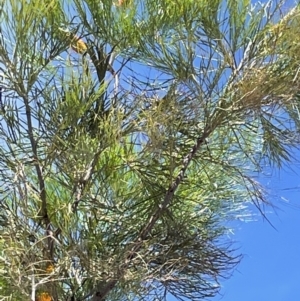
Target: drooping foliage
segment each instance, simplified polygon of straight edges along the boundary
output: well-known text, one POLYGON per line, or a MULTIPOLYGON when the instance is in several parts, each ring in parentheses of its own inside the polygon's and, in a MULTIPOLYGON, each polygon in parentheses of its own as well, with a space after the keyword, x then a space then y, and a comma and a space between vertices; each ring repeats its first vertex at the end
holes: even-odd
POLYGON ((122 1, 6 0, 1 2, 0 61, 1 84, 0 123, 0 295, 3 300, 119 300, 155 298, 162 301, 170 294, 180 299, 187 298, 195 300, 213 296, 219 291, 219 278, 227 276, 240 259, 228 238, 228 222, 247 215, 253 204, 263 215, 263 207, 268 201, 254 175, 267 166, 281 166, 292 159, 291 151, 299 142, 299 26, 300 14, 298 6, 282 15, 282 4, 274 1, 253 6, 250 1, 191 0, 177 1, 172 0, 122 1))

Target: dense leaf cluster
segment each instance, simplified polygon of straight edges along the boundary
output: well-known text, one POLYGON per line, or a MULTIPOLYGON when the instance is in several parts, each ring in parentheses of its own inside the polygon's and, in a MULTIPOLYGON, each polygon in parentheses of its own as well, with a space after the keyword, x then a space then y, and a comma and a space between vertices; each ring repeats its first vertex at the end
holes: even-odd
POLYGON ((0 73, 1 77, 0 110, 0 299, 7 300, 121 300, 154 298, 161 301, 171 294, 180 299, 198 300, 215 295, 219 289, 219 278, 227 276, 240 259, 227 237, 229 221, 246 218, 252 203, 262 213, 267 200, 262 188, 255 180, 255 175, 265 167, 275 164, 279 166, 292 159, 291 151, 299 142, 299 24, 300 13, 297 7, 283 17, 279 14, 282 3, 270 2, 252 7, 251 1, 190 0, 102 1, 5 0, 0 3, 0 73))

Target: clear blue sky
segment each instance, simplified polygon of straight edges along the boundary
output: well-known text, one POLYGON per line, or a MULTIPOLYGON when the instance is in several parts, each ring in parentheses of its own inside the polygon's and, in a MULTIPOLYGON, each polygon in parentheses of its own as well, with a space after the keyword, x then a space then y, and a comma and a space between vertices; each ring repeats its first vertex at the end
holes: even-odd
MULTIPOLYGON (((261 182, 266 185, 271 193, 270 200, 279 207, 273 213, 269 213, 268 217, 276 228, 276 231, 265 221, 261 218, 257 222, 244 223, 240 223, 236 230, 236 235, 233 237, 240 247, 240 252, 245 255, 242 261, 235 271, 230 279, 222 282, 221 296, 210 299, 214 301, 220 300, 225 301, 296 301, 300 300, 300 196, 300 163, 294 163, 292 171, 286 169, 279 172, 275 170, 269 177, 261 177, 261 182), (289 204, 279 197, 282 196, 289 200, 289 204)), ((300 159, 300 152, 297 152, 298 159, 300 159)))

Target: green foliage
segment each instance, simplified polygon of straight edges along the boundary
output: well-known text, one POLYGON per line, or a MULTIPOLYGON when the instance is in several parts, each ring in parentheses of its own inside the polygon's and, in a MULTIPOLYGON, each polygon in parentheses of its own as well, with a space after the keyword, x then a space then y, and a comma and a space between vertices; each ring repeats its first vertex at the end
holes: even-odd
POLYGON ((268 201, 260 185, 252 177, 264 168, 264 164, 281 166, 292 159, 291 152, 299 143, 299 53, 299 8, 295 8, 279 19, 280 5, 276 3, 253 6, 250 1, 172 1, 129 1, 125 3, 110 0, 94 1, 24 1, 6 0, 1 2, 0 63, 1 82, 0 151, 1 212, 0 217, 0 297, 5 300, 32 299, 44 292, 52 296, 53 300, 64 300, 74 295, 75 300, 118 300, 155 298, 160 301, 169 293, 179 298, 201 299, 213 296, 219 291, 219 277, 224 277, 241 260, 228 240, 228 221, 246 218, 254 204, 260 212, 268 201), (73 38, 84 43, 86 52, 80 54, 71 49, 73 38))

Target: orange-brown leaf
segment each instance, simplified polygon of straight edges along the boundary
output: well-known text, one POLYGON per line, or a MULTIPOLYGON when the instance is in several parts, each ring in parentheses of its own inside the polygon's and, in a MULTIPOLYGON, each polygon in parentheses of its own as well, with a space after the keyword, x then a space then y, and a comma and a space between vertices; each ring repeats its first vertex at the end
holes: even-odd
POLYGON ((75 35, 71 42, 71 45, 70 45, 73 50, 79 54, 84 54, 87 50, 87 46, 85 42, 81 39, 76 36, 75 35))
POLYGON ((52 298, 50 294, 46 292, 43 292, 39 294, 38 295, 36 299, 36 301, 52 301, 52 298))

